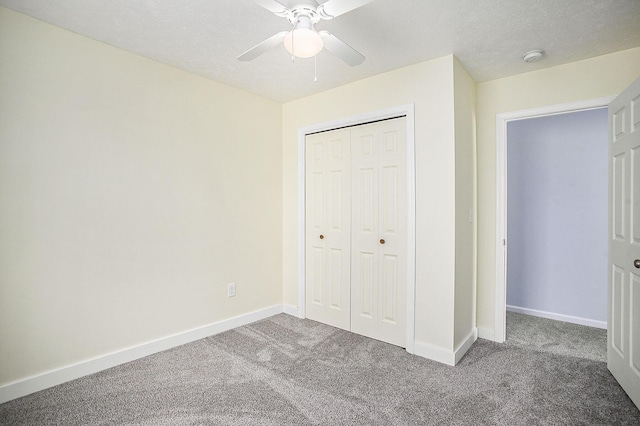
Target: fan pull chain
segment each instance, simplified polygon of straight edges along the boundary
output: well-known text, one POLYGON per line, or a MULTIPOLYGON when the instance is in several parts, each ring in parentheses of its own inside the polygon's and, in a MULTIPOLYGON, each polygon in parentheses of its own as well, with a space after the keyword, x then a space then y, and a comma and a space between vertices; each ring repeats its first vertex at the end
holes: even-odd
POLYGON ((314 56, 314 82, 316 82, 318 81, 317 72, 317 56, 318 55, 314 56))
POLYGON ((292 63, 295 63, 295 30, 296 26, 294 23, 293 28, 291 34, 291 39, 292 63))

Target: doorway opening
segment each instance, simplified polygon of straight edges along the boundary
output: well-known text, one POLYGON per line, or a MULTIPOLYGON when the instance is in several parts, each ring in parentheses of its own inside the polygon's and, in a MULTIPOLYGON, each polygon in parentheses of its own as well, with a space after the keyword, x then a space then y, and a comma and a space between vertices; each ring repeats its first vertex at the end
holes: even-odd
POLYGON ((513 121, 507 123, 507 320, 507 343, 534 346, 538 349, 606 362, 608 178, 608 112, 605 107, 513 121))
POLYGON ((548 319, 572 322, 588 326, 606 327, 607 185, 607 131, 606 108, 612 97, 501 114, 497 116, 497 196, 495 341, 504 342, 507 336, 507 306, 517 314, 531 314, 548 319), (600 168, 604 173, 600 184, 604 190, 604 197, 595 209, 604 220, 601 231, 605 243, 595 248, 579 241, 586 235, 592 236, 591 225, 577 226, 592 206, 593 201, 577 200, 575 196, 588 194, 591 188, 574 175, 584 173, 588 176, 589 169, 582 166, 587 150, 581 145, 587 132, 581 136, 582 129, 571 121, 580 119, 580 114, 604 115, 604 127, 599 147, 604 154, 597 154, 598 147, 589 151, 590 156, 600 157, 600 168), (585 297, 591 304, 586 311, 580 306, 579 296, 582 272, 576 273, 582 264, 573 260, 562 262, 574 255, 581 260, 582 250, 589 248, 601 256, 604 274, 600 279, 603 300, 598 301, 598 290, 585 297), (526 140, 537 124, 542 121, 557 122, 577 135, 570 144, 560 136, 560 142, 552 140, 554 126, 540 126, 539 134, 549 139, 537 143, 535 137, 525 145, 523 150, 514 149, 510 158, 511 141, 508 133, 518 133, 526 140), (523 217, 514 218, 509 206, 511 197, 526 201, 519 208, 523 217), (511 289, 507 301, 507 281, 520 280, 524 287, 511 289), (514 255, 510 249, 513 244, 521 252, 514 255), (574 228, 568 238, 566 228, 574 228), (524 180, 517 183, 510 180, 516 178, 524 180), (514 171, 524 175, 514 177, 514 171), (574 149, 563 154, 571 145, 574 149), (515 230, 514 239, 508 234, 515 230), (565 242, 570 245, 560 249, 565 242), (533 202, 535 208, 526 204, 533 202), (571 285, 564 285, 570 279, 571 285), (533 248, 538 251, 528 253, 533 248), (586 313, 590 309, 596 313, 586 313))

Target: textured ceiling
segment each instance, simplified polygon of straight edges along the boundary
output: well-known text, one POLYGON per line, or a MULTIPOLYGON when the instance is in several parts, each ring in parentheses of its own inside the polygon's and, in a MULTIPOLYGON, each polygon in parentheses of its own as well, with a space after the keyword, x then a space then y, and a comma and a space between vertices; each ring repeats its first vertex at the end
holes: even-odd
POLYGON ((640 0, 378 0, 330 21, 321 21, 315 28, 328 30, 365 55, 367 59, 362 65, 350 67, 323 50, 317 57, 318 82, 313 81, 314 59, 292 61, 282 45, 249 62, 236 61, 237 56, 273 34, 291 28, 286 20, 276 16, 249 0, 0 0, 1 5, 44 21, 120 48, 280 102, 289 101, 387 71, 449 54, 455 54, 476 81, 484 81, 640 46, 640 0), (524 52, 541 47, 547 52, 546 59, 537 63, 526 64, 520 59, 524 52))

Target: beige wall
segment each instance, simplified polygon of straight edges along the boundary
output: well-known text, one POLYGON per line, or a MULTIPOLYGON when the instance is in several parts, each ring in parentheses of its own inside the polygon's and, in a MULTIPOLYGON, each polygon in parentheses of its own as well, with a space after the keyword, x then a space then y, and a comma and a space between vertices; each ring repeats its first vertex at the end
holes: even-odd
POLYGON ((455 249, 455 322, 454 348, 459 347, 476 328, 475 271, 475 218, 470 223, 469 218, 469 211, 475 216, 475 179, 476 169, 475 146, 475 128, 476 84, 456 58, 454 64, 455 139, 455 165, 456 203, 455 220, 456 224, 455 249))
POLYGON ((590 59, 483 83, 477 84, 478 193, 478 287, 477 323, 487 337, 494 332, 496 256, 495 244, 496 224, 496 114, 616 95, 640 76, 640 47, 590 59))
POLYGON ((282 105, 116 49, 4 9, 0 7, 0 385, 127 347, 266 307, 282 303, 281 260, 282 222, 281 138, 282 105), (226 298, 226 282, 237 282, 237 298, 226 298))
POLYGON ((415 103, 416 184, 416 254, 417 258, 416 279, 416 340, 449 351, 453 349, 454 258, 455 254, 455 205, 453 56, 447 56, 366 79, 332 90, 285 104, 283 108, 283 251, 284 303, 297 306, 298 297, 297 264, 298 258, 297 189, 298 181, 298 169, 297 130, 302 127, 407 104, 415 103))

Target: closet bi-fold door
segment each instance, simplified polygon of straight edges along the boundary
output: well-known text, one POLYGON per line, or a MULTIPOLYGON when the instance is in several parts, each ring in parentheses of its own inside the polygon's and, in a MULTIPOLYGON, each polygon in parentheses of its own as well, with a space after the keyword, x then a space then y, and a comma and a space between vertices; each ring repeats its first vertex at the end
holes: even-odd
POLYGON ((350 331, 350 222, 351 218, 350 209, 350 129, 341 129, 306 136, 306 311, 306 316, 311 319, 350 331))
POLYGON ((352 205, 351 228, 352 237, 351 248, 351 331, 400 346, 406 346, 406 293, 407 237, 406 118, 400 118, 354 127, 351 131, 351 193, 352 205))

